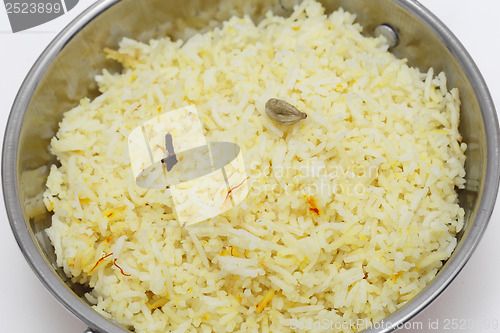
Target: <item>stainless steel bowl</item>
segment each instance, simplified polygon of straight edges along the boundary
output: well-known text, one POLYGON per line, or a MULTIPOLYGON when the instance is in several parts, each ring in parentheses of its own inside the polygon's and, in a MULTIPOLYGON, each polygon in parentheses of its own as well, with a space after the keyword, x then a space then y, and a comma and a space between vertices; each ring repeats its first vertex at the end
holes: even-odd
MULTIPOLYGON (((43 191, 48 168, 39 168, 56 162, 48 149, 50 139, 55 133, 64 111, 77 104, 79 99, 85 96, 96 96, 97 92, 93 77, 103 68, 117 66, 106 60, 102 51, 104 46, 115 47, 123 36, 144 40, 166 33, 175 38, 180 31, 159 29, 162 23, 176 20, 175 29, 193 28, 199 29, 204 27, 209 19, 221 21, 227 18, 216 9, 224 2, 233 8, 233 14, 241 14, 245 11, 256 19, 269 8, 286 16, 285 0, 248 0, 236 2, 229 0, 101 0, 94 4, 61 32, 42 54, 29 73, 20 89, 11 111, 5 134, 2 161, 2 180, 6 207, 13 232, 25 257, 42 282, 61 303, 90 327, 89 332, 126 332, 126 328, 96 313, 82 297, 86 290, 84 286, 72 284, 55 263, 54 251, 44 231, 50 224, 50 214, 42 209, 32 209, 43 191), (32 176, 36 169, 43 171, 35 182, 32 176)), ((371 34, 378 25, 387 24, 394 28, 400 41, 392 50, 395 55, 408 58, 409 64, 425 70, 432 66, 436 72, 445 71, 450 87, 458 87, 462 97, 461 130, 464 141, 468 143, 466 167, 466 189, 459 192, 460 201, 466 212, 466 227, 460 234, 457 248, 434 280, 408 304, 384 321, 391 324, 370 332, 388 332, 412 318, 440 294, 461 270, 476 247, 486 227, 494 205, 499 185, 499 131, 495 108, 484 81, 470 56, 453 34, 431 13, 414 0, 321 0, 329 13, 340 6, 356 14, 366 34, 371 34)))

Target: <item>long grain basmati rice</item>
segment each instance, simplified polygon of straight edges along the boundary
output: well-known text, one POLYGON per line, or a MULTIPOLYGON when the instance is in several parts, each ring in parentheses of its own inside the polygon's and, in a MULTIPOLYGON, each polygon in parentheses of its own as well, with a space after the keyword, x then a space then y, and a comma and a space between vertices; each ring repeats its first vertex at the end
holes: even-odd
POLYGON ((61 165, 51 167, 44 199, 47 208, 54 213, 48 233, 57 254, 57 263, 73 281, 89 285, 93 290, 85 297, 98 311, 139 332, 194 332, 257 331, 288 332, 293 319, 308 324, 326 319, 337 322, 361 319, 372 322, 381 320, 407 302, 433 278, 456 246, 455 234, 463 228, 464 210, 459 206, 456 188, 464 188, 465 143, 461 143, 458 125, 460 103, 457 89, 448 90, 445 74, 423 73, 390 54, 385 39, 364 36, 353 15, 341 9, 327 16, 318 2, 305 0, 288 19, 268 13, 257 25, 248 17, 234 17, 208 32, 196 34, 186 41, 159 39, 146 44, 123 38, 118 51, 107 51, 124 65, 123 73, 111 74, 106 71, 96 78, 102 95, 92 101, 86 99, 66 113, 50 146, 61 165), (135 127, 159 114, 191 104, 198 108, 207 141, 232 141, 241 147, 249 176, 250 194, 240 206, 187 230, 176 223, 170 192, 137 187, 131 171, 126 138, 135 127), (289 128, 275 124, 265 115, 265 102, 271 98, 282 98, 310 116, 289 128), (260 314, 256 306, 271 289, 274 294, 260 314), (114 256, 99 260, 112 251, 114 256))

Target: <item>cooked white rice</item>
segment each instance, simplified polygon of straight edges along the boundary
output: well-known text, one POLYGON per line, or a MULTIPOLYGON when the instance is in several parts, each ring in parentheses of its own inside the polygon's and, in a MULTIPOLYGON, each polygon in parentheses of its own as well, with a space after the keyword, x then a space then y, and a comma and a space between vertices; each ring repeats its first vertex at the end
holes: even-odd
POLYGON ((364 37, 354 15, 340 10, 326 16, 319 2, 305 0, 288 19, 270 14, 256 25, 249 17, 234 17, 217 28, 184 41, 165 39, 151 40, 148 45, 124 38, 118 51, 109 51, 109 56, 122 62, 125 68, 120 75, 106 72, 96 78, 102 94, 92 101, 84 98, 78 107, 66 112, 51 146, 61 165, 51 167, 43 202, 53 214, 51 227, 46 230, 55 248, 58 264, 73 281, 89 285, 93 290, 85 296, 97 311, 139 332, 209 332, 213 331, 286 332, 298 326, 315 332, 344 322, 359 323, 355 326, 343 325, 341 332, 360 331, 362 325, 381 320, 410 300, 433 279, 457 244, 456 236, 464 224, 464 210, 459 206, 456 189, 464 186, 465 145, 458 130, 460 101, 456 88, 448 92, 445 74, 423 73, 390 54, 385 39, 364 37), (240 206, 189 229, 179 227, 172 209, 172 199, 168 191, 147 190, 136 185, 130 166, 126 137, 136 126, 162 113, 192 104, 198 107, 207 141, 228 141, 240 145, 245 159, 251 193, 240 206), (308 114, 309 118, 289 127, 277 125, 266 116, 264 104, 271 98, 282 98, 308 114))

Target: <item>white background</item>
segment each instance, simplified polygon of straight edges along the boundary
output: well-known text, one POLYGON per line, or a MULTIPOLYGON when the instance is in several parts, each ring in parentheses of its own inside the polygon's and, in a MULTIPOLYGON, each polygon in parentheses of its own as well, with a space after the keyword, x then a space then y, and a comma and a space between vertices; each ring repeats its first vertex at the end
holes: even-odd
MULTIPOLYGON (((487 230, 479 246, 466 266, 448 289, 413 321, 422 323, 424 330, 407 330, 407 332, 437 332, 427 328, 429 322, 440 321, 439 331, 444 331, 444 321, 454 319, 474 320, 476 329, 462 330, 458 332, 500 332, 500 262, 498 258, 500 251, 500 212, 498 206, 494 212, 487 230), (488 328, 488 324, 497 321, 497 329, 488 328)), ((63 308, 49 293, 38 280, 24 259, 13 237, 6 215, 4 205, 0 204, 0 322, 3 332, 13 333, 22 332, 56 333, 83 332, 85 325, 63 308)), ((419 1, 433 12, 455 33, 471 54, 483 74, 492 94, 496 105, 500 107, 500 15, 500 0, 421 0, 419 1)), ((0 4, 0 133, 2 137, 9 112, 16 94, 25 76, 41 52, 56 35, 60 31, 77 15, 94 2, 93 0, 80 0, 79 4, 65 15, 45 24, 26 31, 12 34, 4 7, 0 4)))

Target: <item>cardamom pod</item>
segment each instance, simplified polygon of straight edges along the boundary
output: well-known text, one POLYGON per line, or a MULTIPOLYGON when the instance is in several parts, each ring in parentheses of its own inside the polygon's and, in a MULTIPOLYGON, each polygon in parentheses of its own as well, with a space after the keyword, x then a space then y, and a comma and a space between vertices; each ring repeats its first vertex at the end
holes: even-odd
POLYGON ((300 111, 292 105, 283 100, 272 98, 266 102, 265 108, 266 112, 270 119, 279 124, 284 125, 290 125, 294 124, 299 121, 307 118, 307 114, 300 111))

